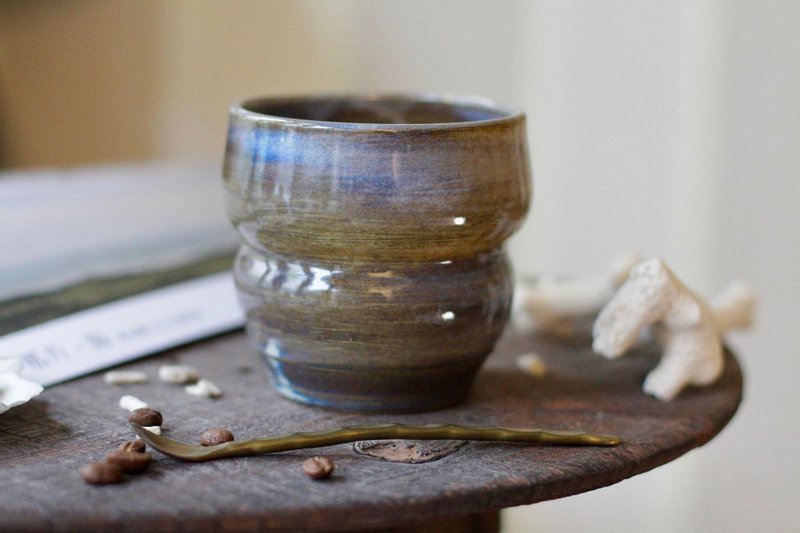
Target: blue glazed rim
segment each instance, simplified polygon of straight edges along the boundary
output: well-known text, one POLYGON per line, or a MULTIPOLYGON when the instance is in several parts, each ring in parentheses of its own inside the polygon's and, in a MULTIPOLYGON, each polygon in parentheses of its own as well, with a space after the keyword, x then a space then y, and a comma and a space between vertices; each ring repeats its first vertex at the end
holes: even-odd
POLYGON ((394 132, 399 131, 424 131, 448 129, 469 129, 477 127, 518 123, 525 120, 525 114, 520 109, 500 104, 491 99, 479 96, 448 94, 422 93, 386 93, 366 94, 334 93, 328 94, 256 97, 244 100, 231 106, 230 111, 231 115, 258 122, 275 123, 290 127, 324 129, 394 132), (415 104, 432 104, 456 110, 469 110, 483 112, 493 116, 476 120, 464 120, 441 122, 428 122, 412 123, 394 122, 390 123, 330 121, 280 115, 255 110, 256 108, 294 104, 320 104, 333 101, 360 103, 389 102, 415 104))

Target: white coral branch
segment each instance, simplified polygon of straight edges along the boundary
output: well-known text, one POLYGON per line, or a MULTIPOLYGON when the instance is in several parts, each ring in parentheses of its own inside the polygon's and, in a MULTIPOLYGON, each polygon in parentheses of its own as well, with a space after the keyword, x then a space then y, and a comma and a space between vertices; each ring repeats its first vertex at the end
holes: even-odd
POLYGON ((626 352, 635 342, 642 330, 654 324, 659 326, 657 338, 664 348, 659 365, 648 374, 643 387, 646 392, 664 400, 671 400, 687 385, 709 385, 721 376, 724 363, 720 334, 732 328, 751 324, 755 299, 751 290, 742 284, 734 284, 721 294, 711 306, 684 285, 662 260, 653 258, 642 262, 632 269, 628 279, 598 315, 593 328, 593 350, 607 357, 617 357, 626 352))
POLYGON ((723 333, 735 329, 745 329, 751 327, 754 319, 757 300, 753 289, 747 284, 741 281, 737 281, 732 283, 711 300, 710 304, 718 332, 723 333))

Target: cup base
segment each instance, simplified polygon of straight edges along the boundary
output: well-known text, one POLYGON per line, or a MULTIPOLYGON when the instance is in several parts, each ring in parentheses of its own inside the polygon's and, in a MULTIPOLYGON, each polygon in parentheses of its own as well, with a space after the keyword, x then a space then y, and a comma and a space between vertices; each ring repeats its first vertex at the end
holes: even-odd
POLYGON ((464 364, 426 369, 375 369, 368 371, 361 369, 354 370, 311 365, 286 363, 268 356, 263 356, 270 369, 276 390, 283 396, 291 400, 305 404, 348 411, 409 413, 434 410, 458 404, 467 399, 476 374, 487 354, 468 358, 464 364))

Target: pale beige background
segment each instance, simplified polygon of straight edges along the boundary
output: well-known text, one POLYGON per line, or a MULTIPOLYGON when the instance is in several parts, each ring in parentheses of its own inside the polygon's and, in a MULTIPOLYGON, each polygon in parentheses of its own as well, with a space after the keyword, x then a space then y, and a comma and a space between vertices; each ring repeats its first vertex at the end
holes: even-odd
POLYGON ((797 452, 800 358, 800 89, 800 3, 791 1, 692 0, 412 1, 274 1, 270 2, 33 0, 16 2, 0 0, 0 163, 18 168, 151 159, 220 159, 228 104, 242 97, 295 92, 392 90, 479 93, 528 110, 536 195, 532 216, 511 245, 518 273, 584 274, 602 270, 617 251, 628 249, 662 255, 699 291, 711 294, 736 276, 753 282, 762 298, 757 329, 731 338, 747 373, 746 400, 734 421, 714 442, 666 467, 600 491, 506 512, 505 531, 795 531, 798 523, 800 456, 797 452))

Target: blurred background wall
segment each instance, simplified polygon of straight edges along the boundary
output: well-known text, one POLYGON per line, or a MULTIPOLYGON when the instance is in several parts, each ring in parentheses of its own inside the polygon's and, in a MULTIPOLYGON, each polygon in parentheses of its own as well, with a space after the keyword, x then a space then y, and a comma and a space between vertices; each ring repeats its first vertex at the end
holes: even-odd
POLYGON ((663 468, 603 490, 505 512, 505 531, 790 531, 797 527, 800 463, 797 453, 800 355, 800 123, 800 1, 689 0, 562 0, 273 1, 143 0, 138 2, 87 0, 0 0, 0 165, 7 167, 75 166, 99 162, 162 159, 221 159, 229 104, 248 96, 329 91, 409 91, 477 93, 527 110, 536 188, 533 213, 511 246, 517 273, 589 274, 604 270, 617 251, 632 250, 663 256, 687 282, 709 296, 737 276, 753 283, 762 299, 757 330, 731 337, 747 376, 745 404, 730 426, 712 443, 663 468))

